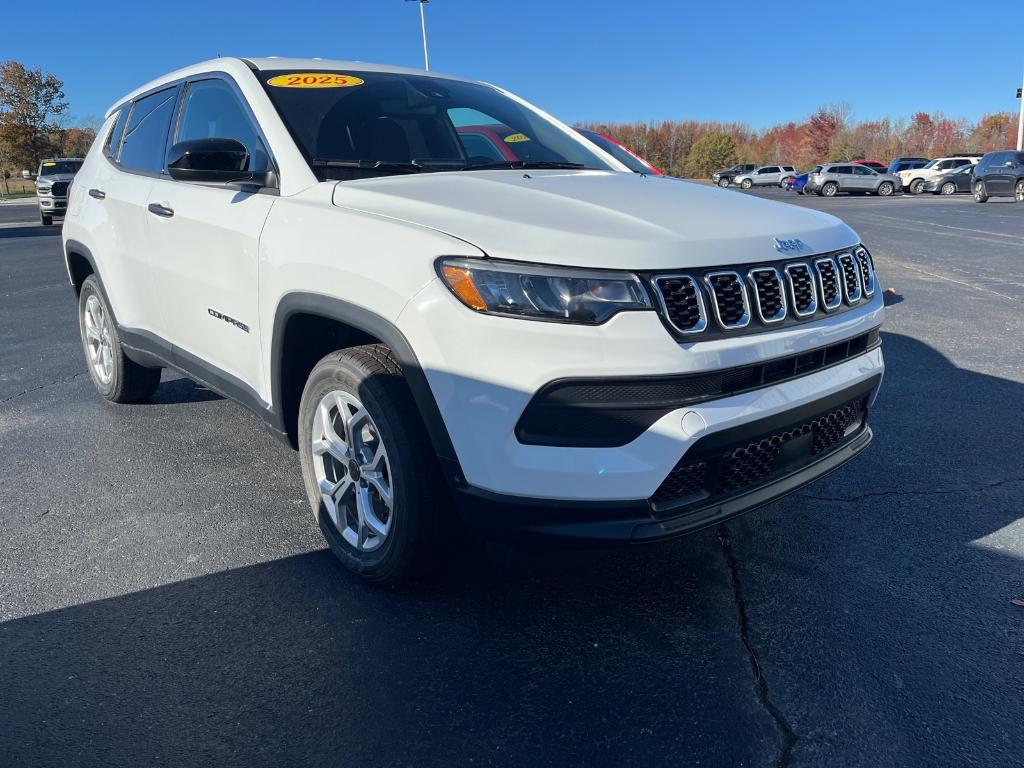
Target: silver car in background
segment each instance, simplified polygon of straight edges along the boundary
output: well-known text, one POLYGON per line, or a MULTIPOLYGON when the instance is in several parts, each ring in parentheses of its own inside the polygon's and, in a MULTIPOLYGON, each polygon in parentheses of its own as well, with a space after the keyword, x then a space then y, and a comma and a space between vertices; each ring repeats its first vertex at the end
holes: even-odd
POLYGON ((896 191, 901 189, 899 177, 888 173, 880 173, 869 167, 853 163, 833 163, 816 166, 810 173, 803 193, 814 192, 821 196, 831 197, 840 192, 868 194, 872 193, 882 196, 890 196, 896 191))
POLYGON ((793 165, 766 165, 756 168, 752 171, 734 177, 732 183, 739 186, 743 189, 749 189, 754 186, 778 186, 784 177, 797 174, 793 165))

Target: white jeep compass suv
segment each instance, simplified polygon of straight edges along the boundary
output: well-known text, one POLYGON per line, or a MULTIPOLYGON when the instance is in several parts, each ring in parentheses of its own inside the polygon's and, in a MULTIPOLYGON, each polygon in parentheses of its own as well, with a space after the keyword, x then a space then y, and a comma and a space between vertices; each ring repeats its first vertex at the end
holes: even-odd
POLYGON ((307 493, 325 538, 344 565, 376 581, 395 581, 437 555, 453 524, 469 524, 485 535, 605 542, 648 542, 703 528, 779 497, 839 467, 864 449, 873 436, 865 420, 883 375, 879 330, 884 310, 870 255, 850 228, 830 215, 666 178, 633 173, 568 127, 498 87, 421 71, 342 61, 220 58, 171 73, 128 94, 112 108, 73 186, 63 234, 68 273, 79 298, 81 337, 92 380, 105 399, 120 403, 144 401, 158 387, 161 367, 172 367, 253 410, 276 435, 298 447, 307 493), (475 139, 483 131, 500 137, 500 145, 475 139))

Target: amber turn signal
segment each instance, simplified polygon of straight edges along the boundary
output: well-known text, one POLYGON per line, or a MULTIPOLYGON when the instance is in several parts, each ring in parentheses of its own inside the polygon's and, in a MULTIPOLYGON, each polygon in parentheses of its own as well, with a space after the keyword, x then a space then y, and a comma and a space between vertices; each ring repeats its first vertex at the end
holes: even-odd
POLYGON ((486 311, 487 305, 477 288, 468 269, 447 264, 442 266, 441 273, 448 286, 457 297, 467 306, 477 311, 486 311))

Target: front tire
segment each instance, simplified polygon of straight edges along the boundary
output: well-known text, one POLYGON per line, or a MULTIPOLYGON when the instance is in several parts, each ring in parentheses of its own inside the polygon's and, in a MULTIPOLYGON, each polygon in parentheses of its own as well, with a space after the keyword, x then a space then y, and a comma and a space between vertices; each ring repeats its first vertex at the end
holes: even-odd
POLYGON ((952 195, 956 192, 956 184, 952 182, 944 182, 939 191, 940 194, 945 196, 952 195))
POLYGON ((717 185, 722 188, 726 188, 730 186, 730 178, 724 177, 719 179, 717 185))
POLYGON ((836 195, 838 191, 838 185, 834 182, 828 182, 822 186, 820 194, 825 197, 832 197, 836 195))
POLYGON ((891 196, 894 191, 894 185, 890 182, 882 182, 879 186, 876 193, 880 196, 891 196))
POLYGON ((52 226, 53 222, 52 216, 48 216, 40 212, 40 221, 43 226, 52 226))
POLYGON ((387 346, 370 345, 337 351, 323 358, 311 371, 301 398, 298 430, 300 457, 307 495, 322 532, 335 556, 347 569, 374 583, 393 584, 434 564, 438 554, 438 528, 446 496, 432 446, 398 364, 387 346))
POLYGON ((910 193, 916 195, 921 194, 924 190, 924 185, 925 183, 923 179, 916 179, 911 182, 909 189, 910 193))
POLYGON ((984 181, 978 180, 974 186, 974 200, 978 203, 983 203, 987 202, 989 198, 984 181))
POLYGON ((1024 179, 1018 180, 1015 186, 1015 191, 1014 195, 1015 201, 1019 203, 1024 202, 1024 179))
POLYGON ((122 349, 113 316, 96 275, 90 275, 83 283, 79 298, 80 334, 90 375, 97 390, 105 399, 117 403, 137 403, 148 399, 159 386, 161 369, 145 367, 134 362, 125 355, 122 349))
POLYGON ((744 179, 740 184, 741 188, 745 190, 749 190, 753 185, 752 180, 748 179, 744 179))

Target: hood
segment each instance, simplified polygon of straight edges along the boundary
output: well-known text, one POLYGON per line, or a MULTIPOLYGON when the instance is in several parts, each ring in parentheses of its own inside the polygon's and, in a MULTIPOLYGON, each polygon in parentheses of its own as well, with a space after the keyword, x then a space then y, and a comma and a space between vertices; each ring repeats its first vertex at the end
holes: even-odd
POLYGON ((803 241, 807 248, 803 253, 786 252, 786 259, 852 246, 859 241, 855 233, 840 220, 827 214, 706 185, 662 177, 598 171, 498 171, 409 174, 405 175, 341 182, 334 187, 333 201, 338 206, 397 219, 438 230, 475 245, 492 257, 564 265, 636 270, 654 270, 735 264, 784 258, 776 251, 774 238, 803 241))

